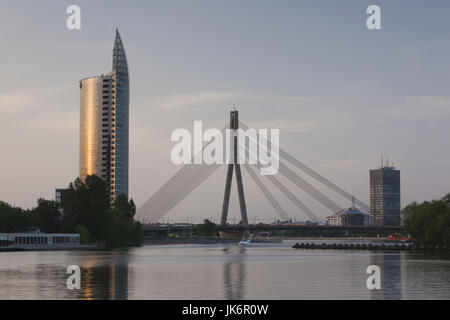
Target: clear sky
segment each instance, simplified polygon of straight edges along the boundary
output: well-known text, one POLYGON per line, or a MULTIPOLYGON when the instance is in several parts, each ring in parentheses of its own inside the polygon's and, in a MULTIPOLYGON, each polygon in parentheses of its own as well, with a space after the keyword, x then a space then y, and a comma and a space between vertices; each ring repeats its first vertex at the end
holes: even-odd
MULTIPOLYGON (((281 147, 358 198, 369 203, 369 169, 379 167, 381 154, 387 155, 402 172, 402 206, 412 201, 439 198, 450 191, 450 59, 450 1, 355 1, 245 0, 211 1, 162 1, 0 1, 0 200, 28 208, 34 206, 38 197, 54 198, 54 187, 64 187, 78 176, 79 122, 79 79, 110 72, 115 28, 119 27, 127 54, 131 80, 130 119, 130 194, 139 206, 179 169, 170 160, 171 147, 170 134, 176 128, 193 129, 193 120, 204 120, 204 126, 222 128, 227 121, 232 103, 238 106, 241 120, 252 126, 266 128, 279 128, 281 147), (369 31, 366 27, 366 9, 369 4, 378 4, 381 8, 382 30, 369 31), (65 10, 71 3, 81 6, 82 30, 67 30, 65 10)), ((219 218, 226 171, 224 166, 168 215, 171 219, 182 220, 189 216, 219 218)), ((268 219, 276 215, 245 173, 244 184, 248 205, 249 219, 268 219)), ((299 195, 321 217, 332 214, 299 191, 299 195)), ((288 212, 298 220, 306 219, 287 200, 279 197, 288 212)), ((238 217, 237 196, 233 185, 230 217, 238 217)), ((351 203, 326 193, 344 207, 351 203)))

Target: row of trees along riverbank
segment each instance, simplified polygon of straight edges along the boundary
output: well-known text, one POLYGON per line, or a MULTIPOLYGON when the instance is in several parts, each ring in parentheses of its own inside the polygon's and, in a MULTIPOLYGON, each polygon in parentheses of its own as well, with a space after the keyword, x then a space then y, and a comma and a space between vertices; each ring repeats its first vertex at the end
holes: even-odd
POLYGON ((409 234, 415 244, 422 245, 431 245, 450 246, 450 193, 440 200, 426 201, 420 203, 414 202, 405 207, 402 211, 402 217, 405 233, 409 234))
POLYGON ((35 208, 25 210, 0 201, 0 232, 19 232, 30 226, 37 226, 42 232, 51 233, 80 233, 81 243, 103 242, 108 248, 130 245, 136 245, 141 244, 143 240, 140 222, 133 220, 136 212, 136 207, 132 199, 128 201, 126 195, 119 195, 113 204, 110 204, 109 193, 106 183, 98 176, 87 176, 84 183, 78 178, 74 182, 69 184, 68 190, 64 199, 64 214, 61 220, 56 201, 39 199, 35 208))

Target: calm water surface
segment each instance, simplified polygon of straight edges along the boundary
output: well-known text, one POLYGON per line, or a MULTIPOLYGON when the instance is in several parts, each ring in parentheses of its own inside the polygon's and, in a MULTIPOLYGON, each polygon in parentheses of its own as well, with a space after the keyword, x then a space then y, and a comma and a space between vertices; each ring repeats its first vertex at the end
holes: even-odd
POLYGON ((274 244, 257 244, 248 248, 240 248, 236 245, 173 245, 145 246, 128 250, 106 251, 14 252, 0 252, 0 299, 450 299, 450 257, 436 255, 401 252, 386 252, 315 250, 291 249, 292 243, 274 244), (66 286, 67 277, 66 270, 68 265, 79 265, 82 271, 81 290, 69 290, 66 286), (376 264, 381 268, 381 290, 367 290, 367 266, 376 264))

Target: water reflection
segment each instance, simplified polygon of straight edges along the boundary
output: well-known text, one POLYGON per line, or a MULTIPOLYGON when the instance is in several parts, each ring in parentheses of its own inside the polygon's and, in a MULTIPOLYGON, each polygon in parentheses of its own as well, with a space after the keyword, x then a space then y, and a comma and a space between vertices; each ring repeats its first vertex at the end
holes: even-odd
POLYGON ((417 253, 405 253, 402 270, 403 299, 416 299, 418 295, 422 299, 450 299, 450 253, 438 252, 421 252, 417 253))
POLYGON ((0 299, 217 299, 419 299, 450 299, 450 257, 437 253, 357 251, 309 250, 291 250, 290 246, 282 246, 261 244, 250 248, 229 247, 224 249, 222 245, 194 245, 146 246, 125 251, 21 252, 4 252, 0 254, 0 299), (366 267, 371 264, 380 266, 382 290, 368 290, 366 286, 366 267), (81 290, 70 290, 65 286, 68 276, 66 272, 68 265, 78 265, 81 269, 81 290))
POLYGON ((238 248, 225 248, 223 251, 225 255, 230 255, 226 257, 227 261, 224 263, 223 268, 224 294, 224 298, 230 300, 239 299, 243 299, 245 296, 245 282, 246 272, 245 257, 246 249, 240 247, 238 248), (233 252, 237 249, 237 253, 233 252))
POLYGON ((115 251, 106 259, 101 256, 88 256, 83 262, 81 266, 81 277, 82 281, 81 286, 81 294, 80 298, 89 300, 98 299, 104 300, 108 299, 113 300, 123 300, 128 298, 128 291, 130 272, 129 263, 130 261, 128 252, 124 251, 115 251))
POLYGON ((402 256, 402 252, 394 252, 388 254, 384 253, 376 254, 375 253, 372 255, 370 260, 372 265, 377 265, 380 267, 381 275, 381 289, 370 290, 371 295, 370 296, 372 300, 397 300, 402 299, 402 291, 401 287, 402 281, 401 270, 402 256))

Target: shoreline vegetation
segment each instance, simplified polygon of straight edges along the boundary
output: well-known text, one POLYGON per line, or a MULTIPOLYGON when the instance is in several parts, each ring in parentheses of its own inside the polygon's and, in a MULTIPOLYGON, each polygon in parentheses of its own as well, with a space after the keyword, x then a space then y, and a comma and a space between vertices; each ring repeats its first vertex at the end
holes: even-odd
POLYGON ((78 177, 74 182, 70 183, 64 200, 64 214, 60 215, 58 204, 54 200, 38 199, 36 208, 24 209, 12 206, 7 203, 0 201, 0 232, 13 233, 22 231, 32 226, 37 227, 44 233, 80 233, 80 244, 88 244, 97 243, 106 248, 114 248, 140 245, 143 241, 141 223, 135 220, 136 207, 132 199, 128 200, 127 196, 122 194, 117 197, 113 204, 110 203, 109 192, 105 181, 97 176, 87 176, 83 183, 78 177))
POLYGON ((420 204, 416 202, 411 203, 402 210, 402 220, 405 232, 411 236, 411 242, 418 246, 446 247, 450 247, 450 193, 438 200, 425 201, 420 204))
MULTIPOLYGON (((128 200, 125 195, 119 195, 113 204, 110 203, 108 190, 105 182, 95 175, 87 176, 84 183, 78 177, 74 182, 70 183, 64 201, 64 212, 63 217, 60 216, 58 205, 54 200, 39 199, 35 208, 26 210, 18 207, 14 207, 0 200, 0 232, 10 233, 21 231, 31 226, 37 226, 42 232, 51 233, 80 233, 81 244, 89 244, 98 243, 100 248, 116 248, 142 245, 144 241, 141 223, 134 220, 136 207, 132 199, 128 200)), ((450 193, 438 200, 426 201, 420 203, 414 202, 406 206, 402 211, 402 223, 405 233, 411 236, 411 244, 418 249, 450 248, 450 193)), ((217 237, 216 225, 206 218, 204 223, 198 226, 198 232, 199 240, 214 243, 222 242, 220 237, 217 237)), ((343 240, 347 238, 323 237, 287 237, 283 240, 307 239, 314 240, 343 240)), ((196 240, 181 239, 177 240, 161 239, 154 241, 145 239, 145 244, 158 243, 170 243, 196 240)), ((371 240, 380 241, 384 238, 362 237, 358 238, 348 238, 348 240, 371 240)))

